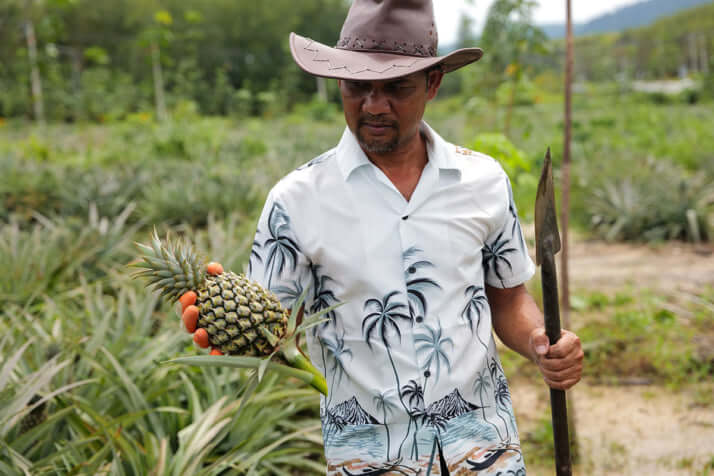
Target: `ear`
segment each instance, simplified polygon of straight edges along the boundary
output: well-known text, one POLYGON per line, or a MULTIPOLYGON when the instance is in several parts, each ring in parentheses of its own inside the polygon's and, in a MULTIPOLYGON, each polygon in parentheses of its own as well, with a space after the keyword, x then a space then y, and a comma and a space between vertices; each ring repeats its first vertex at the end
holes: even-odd
POLYGON ((439 88, 444 75, 443 71, 437 70, 433 70, 429 72, 428 80, 429 82, 429 87, 427 91, 427 100, 429 101, 433 99, 437 94, 439 88))

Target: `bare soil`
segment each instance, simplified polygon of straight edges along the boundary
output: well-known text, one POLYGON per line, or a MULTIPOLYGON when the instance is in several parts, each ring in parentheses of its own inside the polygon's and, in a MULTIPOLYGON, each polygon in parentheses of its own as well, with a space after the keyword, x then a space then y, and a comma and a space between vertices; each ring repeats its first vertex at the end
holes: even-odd
MULTIPOLYGON (((674 389, 665 385, 643 384, 646 380, 629 379, 618 385, 603 385, 584 379, 570 393, 570 401, 575 410, 577 437, 581 458, 573 473, 580 475, 714 475, 714 381, 681 386, 674 389)), ((572 290, 599 291, 610 295, 624 289, 645 289, 671 296, 672 311, 687 320, 686 301, 696 299, 703 290, 714 286, 714 246, 671 244, 653 246, 579 241, 576 237, 571 244, 570 269, 572 290)), ((514 379, 511 386, 522 439, 528 438, 549 412, 548 390, 537 379, 523 377, 514 379)), ((529 475, 554 474, 554 468, 536 465, 529 465, 529 475)), ((714 342, 710 336, 703 336, 705 348, 714 353, 714 342)), ((573 319, 582 318, 573 314, 573 319)))

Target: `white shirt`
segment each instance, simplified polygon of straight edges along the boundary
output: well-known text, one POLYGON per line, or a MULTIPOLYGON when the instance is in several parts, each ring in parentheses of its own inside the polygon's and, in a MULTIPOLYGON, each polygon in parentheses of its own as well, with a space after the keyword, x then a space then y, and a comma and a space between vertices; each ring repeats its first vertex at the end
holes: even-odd
POLYGON ((388 470, 414 475, 432 465, 431 474, 439 474, 440 452, 453 472, 462 467, 483 474, 525 474, 508 387, 494 344, 490 311, 484 289, 486 284, 499 288, 513 287, 527 281, 534 271, 519 224, 507 176, 499 164, 491 157, 449 144, 423 122, 422 132, 427 141, 428 161, 409 202, 365 154, 348 128, 337 146, 284 177, 271 191, 259 222, 250 264, 250 277, 270 288, 288 308, 307 286, 306 310, 314 312, 340 302, 344 304, 328 315, 331 319, 306 337, 311 360, 325 375, 330 393, 320 401, 328 474, 366 474, 388 470))

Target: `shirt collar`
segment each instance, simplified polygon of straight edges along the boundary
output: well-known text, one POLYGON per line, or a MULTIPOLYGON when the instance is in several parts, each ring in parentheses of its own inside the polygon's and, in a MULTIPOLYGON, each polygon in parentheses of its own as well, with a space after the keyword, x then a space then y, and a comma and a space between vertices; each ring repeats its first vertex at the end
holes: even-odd
MULTIPOLYGON (((348 180, 353 171, 361 167, 372 164, 360 146, 356 138, 349 128, 345 127, 342 137, 336 148, 336 159, 344 180, 348 180)), ((454 147, 442 138, 423 120, 420 129, 426 140, 428 160, 439 169, 460 170, 453 158, 453 151, 454 147)))

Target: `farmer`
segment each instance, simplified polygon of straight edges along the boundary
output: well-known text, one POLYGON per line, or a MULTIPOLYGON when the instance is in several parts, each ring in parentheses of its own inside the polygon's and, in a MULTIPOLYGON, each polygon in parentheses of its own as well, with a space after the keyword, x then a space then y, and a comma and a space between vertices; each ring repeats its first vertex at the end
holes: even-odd
POLYGON ((510 396, 491 330, 509 347, 535 362, 549 387, 567 389, 580 380, 583 354, 578 337, 566 330, 557 344, 549 347, 541 313, 523 285, 534 273, 518 219, 508 178, 498 163, 488 156, 449 144, 422 120, 426 104, 436 96, 444 74, 479 60, 483 51, 469 47, 438 58, 436 33, 431 0, 354 0, 335 49, 291 33, 290 48, 296 63, 309 74, 337 79, 347 126, 338 145, 286 176, 271 190, 259 221, 250 264, 250 276, 272 290, 289 308, 305 289, 309 289, 305 309, 311 313, 343 302, 325 316, 330 319, 307 332, 307 347, 312 361, 326 376, 330 394, 321 400, 322 429, 329 474, 447 474, 465 470, 489 474, 526 474, 510 396))

